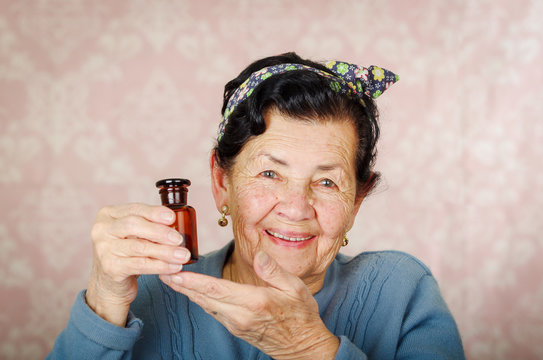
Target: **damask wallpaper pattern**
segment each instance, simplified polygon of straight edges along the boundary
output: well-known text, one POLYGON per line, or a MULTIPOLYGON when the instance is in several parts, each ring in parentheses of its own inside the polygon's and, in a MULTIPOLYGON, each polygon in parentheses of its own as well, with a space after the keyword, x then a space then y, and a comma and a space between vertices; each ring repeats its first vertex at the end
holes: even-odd
POLYGON ((351 233, 347 253, 390 248, 411 252, 430 266, 438 279, 444 295, 459 324, 469 359, 543 359, 543 197, 543 21, 543 2, 538 0, 366 1, 281 1, 252 0, 224 1, 168 1, 0 0, 0 359, 42 359, 65 324, 76 293, 86 286, 91 256, 89 231, 98 209, 107 204, 136 201, 158 204, 155 180, 176 175, 192 179, 189 202, 197 209, 202 252, 213 250, 231 239, 231 229, 219 229, 209 183, 208 158, 220 117, 222 87, 252 59, 292 50, 315 60, 342 59, 364 65, 379 64, 400 74, 401 81, 380 99, 382 135, 377 166, 384 179, 378 190, 365 201, 351 233))

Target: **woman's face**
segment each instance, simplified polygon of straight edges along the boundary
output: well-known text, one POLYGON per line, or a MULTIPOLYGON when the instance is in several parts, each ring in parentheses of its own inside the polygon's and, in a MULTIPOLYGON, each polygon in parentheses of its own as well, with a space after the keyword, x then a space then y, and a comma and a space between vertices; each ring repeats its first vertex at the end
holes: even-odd
POLYGON ((267 129, 263 134, 248 141, 238 156, 231 172, 226 178, 226 203, 229 207, 232 220, 238 258, 252 269, 253 256, 262 249, 271 256, 285 269, 301 278, 314 292, 320 289, 326 270, 340 249, 345 234, 352 225, 362 199, 356 199, 355 161, 357 142, 356 131, 351 121, 343 119, 320 122, 307 122, 290 118, 273 109, 265 114, 267 129))

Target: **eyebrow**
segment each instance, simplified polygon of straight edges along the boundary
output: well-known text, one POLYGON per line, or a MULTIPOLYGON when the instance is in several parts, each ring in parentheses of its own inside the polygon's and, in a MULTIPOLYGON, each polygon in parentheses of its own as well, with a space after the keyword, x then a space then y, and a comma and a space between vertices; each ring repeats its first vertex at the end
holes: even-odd
MULTIPOLYGON (((342 164, 324 164, 326 165, 321 165, 317 166, 317 169, 321 171, 331 171, 337 169, 343 170, 343 166, 340 165, 342 164)), ((284 166, 289 166, 288 162, 281 159, 277 158, 270 154, 266 153, 258 155, 268 158, 271 161, 277 164, 284 166)))
POLYGON ((280 165, 287 166, 288 166, 288 163, 286 161, 279 159, 275 157, 270 154, 266 153, 258 155, 261 156, 268 158, 271 161, 280 165))

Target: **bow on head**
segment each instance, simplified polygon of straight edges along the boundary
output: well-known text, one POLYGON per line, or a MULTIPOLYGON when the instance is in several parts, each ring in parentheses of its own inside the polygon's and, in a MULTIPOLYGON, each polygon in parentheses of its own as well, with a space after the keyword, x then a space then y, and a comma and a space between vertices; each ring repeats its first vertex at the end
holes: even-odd
POLYGON ((238 87, 230 97, 223 115, 218 131, 218 141, 222 138, 226 126, 228 122, 228 118, 238 105, 247 99, 258 85, 270 77, 290 71, 301 70, 312 71, 324 77, 331 79, 330 86, 334 91, 351 96, 354 95, 360 99, 361 104, 365 106, 363 98, 366 95, 376 99, 379 96, 391 85, 400 79, 398 76, 391 72, 382 68, 373 65, 368 68, 358 66, 350 63, 338 61, 329 61, 325 66, 333 72, 335 76, 325 71, 301 64, 289 63, 276 65, 264 68, 251 74, 247 80, 238 87))

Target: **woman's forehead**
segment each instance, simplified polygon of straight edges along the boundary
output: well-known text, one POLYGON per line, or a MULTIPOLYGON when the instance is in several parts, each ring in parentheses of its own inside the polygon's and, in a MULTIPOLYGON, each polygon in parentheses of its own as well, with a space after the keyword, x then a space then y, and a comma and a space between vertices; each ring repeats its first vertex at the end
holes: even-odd
POLYGON ((307 121, 289 118, 277 113, 267 118, 267 128, 265 132, 249 141, 241 155, 245 153, 247 160, 270 161, 285 165, 296 161, 321 162, 323 167, 333 167, 337 162, 353 161, 356 153, 357 141, 354 125, 349 121, 307 121))

